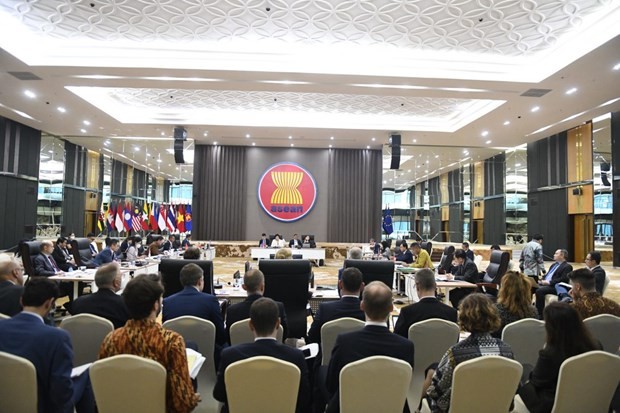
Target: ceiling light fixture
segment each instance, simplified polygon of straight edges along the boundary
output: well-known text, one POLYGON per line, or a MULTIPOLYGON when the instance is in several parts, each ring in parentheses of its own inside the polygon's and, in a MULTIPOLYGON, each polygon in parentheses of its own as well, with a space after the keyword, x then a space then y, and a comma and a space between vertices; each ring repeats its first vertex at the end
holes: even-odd
POLYGON ((367 144, 366 149, 370 149, 370 146, 368 145, 367 144))
POLYGON ((413 143, 417 143, 417 139, 413 139, 413 143))
POLYGON ((613 66, 613 70, 618 71, 616 70, 620 70, 620 63, 618 63, 613 66))
POLYGON ((80 129, 81 133, 86 133, 87 132, 86 129, 82 129, 84 128, 80 129))
POLYGON ((32 98, 36 98, 36 94, 33 92, 29 90, 25 90, 24 93, 27 97, 32 98))
POLYGON ((161 136, 165 136, 165 132, 162 131, 161 134, 161 136))
POLYGON ((577 90, 578 89, 574 87, 569 89, 565 92, 568 95, 570 95, 576 92, 577 90))
POLYGON ((252 142, 252 146, 255 146, 257 144, 254 142, 252 142))
POLYGON ((504 122, 503 125, 505 126, 510 125, 510 120, 509 122, 508 120, 504 122))
POLYGON ((332 146, 330 143, 329 148, 332 148, 333 145, 332 146))
POLYGON ((91 122, 87 120, 84 120, 83 123, 84 125, 89 126, 91 125, 91 122))
POLYGON ((540 107, 538 106, 534 106, 531 110, 531 112, 536 112, 540 110, 540 107))
POLYGON ((246 138, 250 138, 250 134, 246 134, 245 136, 246 138))
POLYGON ((485 132, 484 130, 481 134, 482 137, 486 137, 489 133, 489 132, 485 130, 485 132))
POLYGON ((487 140, 486 143, 487 144, 491 144, 492 141, 491 140, 487 140))
POLYGON ((57 107, 57 110, 62 113, 66 113, 66 109, 63 107, 57 107))
POLYGON ((219 142, 215 141, 214 140, 213 145, 217 145, 218 143, 219 142))
POLYGON ((208 132, 204 132, 203 135, 205 138, 208 134, 208 132))
POLYGON ((334 140, 334 137, 332 136, 331 135, 330 140, 334 140))
POLYGON ((292 143, 289 145, 292 147, 294 147, 294 144, 292 143))
POLYGON ((292 138, 292 136, 289 135, 288 138, 290 141, 292 138))

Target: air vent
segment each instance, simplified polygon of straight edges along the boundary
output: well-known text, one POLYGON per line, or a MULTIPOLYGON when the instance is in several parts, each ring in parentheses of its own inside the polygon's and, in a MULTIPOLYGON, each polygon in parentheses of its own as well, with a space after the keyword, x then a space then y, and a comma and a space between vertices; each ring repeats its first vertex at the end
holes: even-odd
POLYGON ((13 76, 20 80, 43 80, 31 72, 11 72, 9 71, 8 73, 13 76))
POLYGON ((530 89, 521 94, 521 96, 530 97, 541 97, 550 92, 552 90, 550 89, 530 89))

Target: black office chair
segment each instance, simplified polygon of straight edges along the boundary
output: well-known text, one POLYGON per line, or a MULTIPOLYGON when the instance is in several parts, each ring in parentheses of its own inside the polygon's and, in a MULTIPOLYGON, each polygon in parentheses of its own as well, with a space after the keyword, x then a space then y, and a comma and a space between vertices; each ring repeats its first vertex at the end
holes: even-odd
POLYGON ((244 271, 245 271, 244 274, 248 272, 252 268, 250 262, 248 261, 245 262, 244 271))
POLYGON ((353 267, 357 268, 362 272, 364 285, 368 285, 371 281, 380 281, 386 284, 391 290, 394 282, 394 271, 395 265, 393 261, 384 260, 380 261, 368 260, 361 260, 347 259, 344 263, 344 268, 353 267))
POLYGON ((312 271, 312 266, 308 260, 266 260, 264 259, 259 261, 258 268, 264 275, 265 279, 265 287, 264 296, 283 303, 285 308, 288 321, 288 337, 301 338, 306 336, 307 329, 308 301, 310 296, 308 287, 312 271))
POLYGON ((87 238, 77 238, 70 241, 71 248, 71 252, 74 258, 75 262, 78 267, 83 266, 90 268, 96 268, 91 262, 93 258, 90 248, 91 241, 87 238))
POLYGON ((41 254, 41 241, 22 241, 19 245, 19 253, 21 257, 24 268, 24 273, 31 277, 35 275, 34 265, 33 263, 34 259, 37 255, 41 254))
POLYGON ((452 265, 453 258, 455 250, 454 246, 450 245, 445 247, 439 264, 438 269, 439 274, 445 274, 450 272, 452 265))
POLYGON ((510 259, 510 253, 507 251, 499 251, 495 250, 491 252, 490 262, 483 277, 482 283, 476 283, 480 290, 492 296, 497 296, 497 293, 501 284, 501 280, 507 271, 510 259))
POLYGON ((427 251, 430 256, 432 253, 432 242, 430 241, 421 241, 420 244, 421 248, 427 251))
POLYGON ((203 292, 214 294, 213 285, 213 262, 209 260, 194 260, 172 259, 162 259, 159 265, 159 271, 161 272, 162 282, 164 286, 164 298, 182 290, 183 288, 180 281, 179 276, 181 269, 186 265, 192 263, 196 264, 204 270, 204 285, 203 292))

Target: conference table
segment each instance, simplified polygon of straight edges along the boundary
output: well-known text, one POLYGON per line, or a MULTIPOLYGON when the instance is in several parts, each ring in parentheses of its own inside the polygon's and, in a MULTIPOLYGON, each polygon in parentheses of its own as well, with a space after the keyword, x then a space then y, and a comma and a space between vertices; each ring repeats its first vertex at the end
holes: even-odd
MULTIPOLYGON (((321 248, 303 248, 299 249, 292 249, 292 255, 301 255, 302 259, 306 259, 325 260, 325 249, 321 248)), ((251 249, 251 259, 269 259, 271 255, 275 255, 279 248, 260 248, 256 247, 251 249)))
MULTIPOLYGON (((446 275, 437 275, 435 276, 437 288, 443 291, 444 295, 444 303, 450 305, 449 297, 450 291, 455 288, 477 288, 476 284, 465 281, 452 280, 448 281, 446 275)), ((410 300, 414 300, 418 298, 415 288, 415 273, 418 269, 407 267, 401 268, 397 267, 396 272, 398 276, 404 276, 405 280, 405 294, 410 300)))
MULTIPOLYGON (((318 309, 319 303, 327 301, 334 301, 340 298, 337 289, 321 289, 311 288, 308 290, 312 292, 312 296, 309 301, 310 306, 315 314, 318 309)), ((215 289, 215 294, 218 299, 228 299, 232 305, 244 301, 247 297, 247 292, 239 287, 232 287, 234 288, 215 289)))

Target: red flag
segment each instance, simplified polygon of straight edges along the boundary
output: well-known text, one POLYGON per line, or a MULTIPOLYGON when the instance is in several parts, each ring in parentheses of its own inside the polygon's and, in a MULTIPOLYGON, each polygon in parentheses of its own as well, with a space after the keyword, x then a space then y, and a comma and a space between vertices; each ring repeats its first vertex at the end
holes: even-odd
POLYGON ((149 215, 149 224, 150 230, 156 231, 158 228, 158 226, 156 214, 158 213, 158 209, 157 204, 153 202, 151 206, 151 207, 149 215))
POLYGON ((185 215, 184 208, 182 204, 181 203, 178 207, 177 212, 177 228, 180 233, 185 232, 185 227, 184 223, 185 215))

